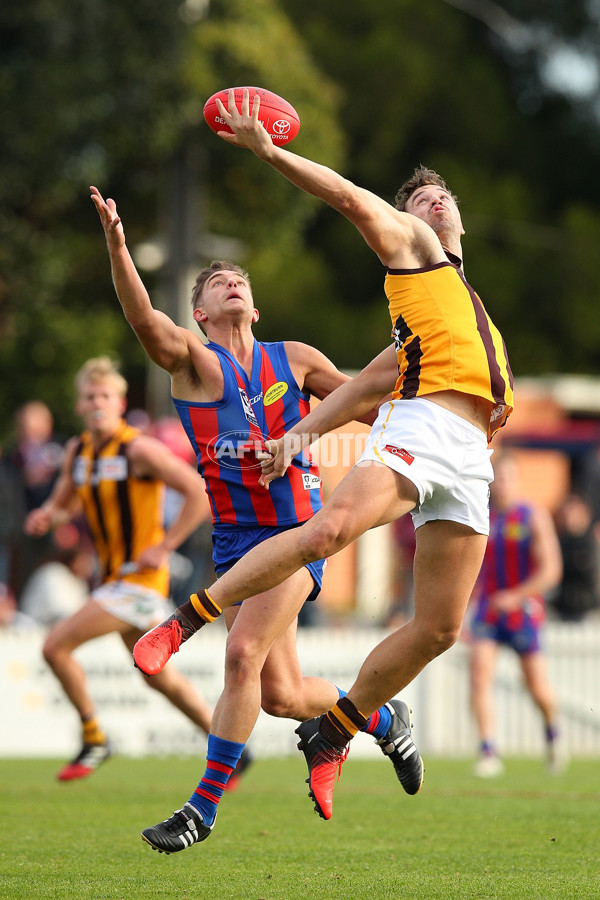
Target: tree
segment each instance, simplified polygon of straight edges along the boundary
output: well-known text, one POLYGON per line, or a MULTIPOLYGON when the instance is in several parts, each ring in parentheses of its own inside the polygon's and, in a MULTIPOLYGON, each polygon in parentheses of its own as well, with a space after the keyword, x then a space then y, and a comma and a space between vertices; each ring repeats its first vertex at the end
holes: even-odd
MULTIPOLYGON (((600 185, 593 176, 599 162, 599 129, 593 99, 567 93, 548 80, 548 48, 572 47, 587 53, 596 35, 594 4, 503 3, 499 20, 514 27, 502 33, 497 16, 483 22, 472 10, 498 13, 499 5, 462 0, 373 0, 368 4, 346 0, 217 0, 168 4, 155 0, 109 5, 91 0, 26 0, 1 8, 0 93, 5 114, 0 122, 0 379, 11 388, 0 395, 3 438, 17 403, 36 396, 50 403, 64 432, 76 426, 71 414, 71 380, 76 368, 91 354, 109 352, 122 358, 135 405, 145 403, 145 357, 115 304, 104 247, 86 189, 91 182, 117 198, 131 246, 154 237, 164 218, 169 163, 188 148, 197 156, 204 187, 205 225, 209 232, 244 240, 244 257, 263 316, 256 332, 263 339, 295 338, 316 344, 342 367, 361 367, 390 339, 381 265, 344 218, 304 195, 250 155, 221 143, 201 120, 207 96, 227 86, 259 84, 285 96, 300 112, 301 132, 289 149, 330 165, 389 200, 414 166, 423 161, 442 172, 463 203, 467 275, 505 335, 515 374, 597 370, 600 352, 595 303, 600 286, 595 259, 600 185)), ((194 263, 205 262, 208 248, 199 234, 194 263)), ((159 276, 144 274, 155 297, 159 276)))
POLYGON ((340 163, 341 139, 335 124, 335 89, 318 76, 294 30, 275 2, 257 0, 250 15, 244 3, 214 3, 208 20, 190 21, 191 4, 171 5, 152 0, 106 6, 90 0, 25 0, 0 11, 2 39, 0 92, 5 113, 0 123, 0 322, 2 333, 0 379, 12 389, 0 394, 1 436, 6 436, 15 407, 33 396, 49 403, 63 432, 77 427, 71 409, 73 373, 88 356, 106 352, 120 357, 132 386, 130 403, 144 403, 145 357, 119 311, 111 285, 106 256, 87 188, 93 182, 118 199, 131 247, 155 234, 169 160, 188 142, 211 141, 209 176, 231 185, 239 213, 215 195, 211 204, 220 234, 251 230, 250 257, 258 255, 259 272, 279 271, 279 257, 288 253, 290 261, 300 255, 299 224, 307 213, 296 203, 293 215, 285 215, 291 192, 272 184, 269 204, 264 204, 254 188, 249 159, 232 166, 222 163, 219 143, 202 122, 202 104, 213 88, 237 82, 278 82, 287 91, 295 72, 305 87, 305 96, 332 124, 326 136, 305 128, 308 149, 340 163), (271 54, 248 39, 252 31, 270 37, 271 54))

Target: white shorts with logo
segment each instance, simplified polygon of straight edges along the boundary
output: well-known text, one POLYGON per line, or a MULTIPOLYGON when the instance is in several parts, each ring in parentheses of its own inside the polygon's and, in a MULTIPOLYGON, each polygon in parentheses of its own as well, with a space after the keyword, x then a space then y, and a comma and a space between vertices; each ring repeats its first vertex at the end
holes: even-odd
POLYGON ((424 398, 415 398, 408 400, 394 400, 384 403, 372 428, 365 450, 357 464, 369 460, 374 460, 405 476, 416 486, 419 494, 418 504, 411 513, 415 529, 429 521, 448 520, 464 524, 481 534, 489 534, 489 485, 494 478, 486 435, 463 418, 424 398))
POLYGON ((101 606, 108 613, 142 631, 146 631, 167 617, 174 609, 170 600, 166 599, 161 593, 129 581, 118 580, 104 583, 91 593, 91 598, 101 606))

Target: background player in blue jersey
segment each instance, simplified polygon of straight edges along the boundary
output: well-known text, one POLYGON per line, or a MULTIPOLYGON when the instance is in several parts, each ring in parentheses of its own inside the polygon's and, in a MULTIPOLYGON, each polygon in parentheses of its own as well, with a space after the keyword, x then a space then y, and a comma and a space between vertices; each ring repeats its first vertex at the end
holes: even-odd
MULTIPOLYGON (((284 478, 268 492, 260 485, 260 456, 266 436, 279 437, 308 413, 310 395, 323 398, 348 379, 318 349, 295 341, 264 345, 254 339, 251 326, 258 320, 248 274, 231 262, 217 261, 200 272, 192 296, 194 318, 208 339, 179 326, 160 311, 155 310, 129 254, 114 201, 105 201, 94 187, 91 192, 106 235, 115 288, 125 314, 149 356, 169 372, 175 405, 197 455, 199 471, 203 474, 215 521, 214 560, 218 575, 226 571, 250 549, 278 532, 289 530, 310 519, 322 504, 319 474, 305 453, 297 457, 284 478)), ((296 649, 297 614, 307 598, 314 598, 320 589, 324 560, 309 563, 275 587, 226 610, 228 632, 224 690, 214 710, 208 747, 206 772, 189 801, 169 819, 141 833, 153 848, 170 853, 207 838, 213 828, 219 800, 262 708, 274 715, 302 720, 321 714, 338 700, 342 692, 325 679, 302 676, 296 649)), ((396 700, 374 711, 363 730, 373 735, 390 759, 406 792, 415 794, 422 781, 422 763, 410 735, 410 715, 405 703, 396 700), (402 756, 395 744, 401 740, 402 756)), ((165 624, 174 649, 194 631, 199 618, 191 602, 183 605, 165 624)), ((395 355, 391 347, 375 363, 375 379, 381 386, 377 398, 390 391, 396 376, 395 355)), ((136 664, 148 675, 155 674, 151 664, 134 654, 136 664)), ((364 418, 372 422, 375 410, 364 418)))
POLYGON ((557 709, 555 695, 548 679, 546 664, 540 645, 540 633, 545 617, 545 595, 559 583, 562 571, 561 552, 552 518, 546 510, 520 498, 517 462, 511 454, 501 451, 493 460, 494 480, 490 487, 490 533, 483 564, 474 595, 474 608, 471 624, 472 645, 471 658, 471 702, 480 741, 479 757, 473 772, 480 777, 495 777, 503 772, 503 764, 497 753, 494 739, 493 678, 498 649, 503 645, 512 648, 518 655, 526 686, 543 717, 549 768, 555 771, 564 761, 557 744, 557 709))

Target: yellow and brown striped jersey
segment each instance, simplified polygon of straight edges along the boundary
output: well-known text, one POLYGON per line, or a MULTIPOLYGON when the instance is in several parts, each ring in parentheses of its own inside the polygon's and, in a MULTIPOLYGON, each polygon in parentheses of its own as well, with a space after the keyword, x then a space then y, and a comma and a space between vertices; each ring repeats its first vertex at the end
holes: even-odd
POLYGON ((138 478, 131 473, 126 448, 140 432, 123 421, 116 433, 98 451, 94 449, 91 433, 85 432, 81 435, 73 460, 72 475, 95 545, 103 570, 103 581, 120 579, 143 585, 167 596, 169 588, 169 573, 167 565, 155 570, 127 571, 127 564, 133 562, 145 548, 161 541, 164 535, 162 522, 164 483, 150 478, 138 478))
POLYGON ((399 373, 393 396, 397 399, 408 399, 446 390, 455 390, 494 402, 488 437, 504 424, 513 407, 513 379, 504 342, 500 333, 487 314, 480 299, 464 278, 458 257, 447 253, 449 261, 418 269, 402 270, 388 269, 385 285, 397 354, 399 373))

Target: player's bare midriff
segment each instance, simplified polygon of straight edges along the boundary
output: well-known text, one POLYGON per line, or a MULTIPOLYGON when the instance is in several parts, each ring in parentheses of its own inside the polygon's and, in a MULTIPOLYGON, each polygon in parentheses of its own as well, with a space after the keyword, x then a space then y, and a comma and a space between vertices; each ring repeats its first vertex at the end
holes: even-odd
POLYGON ((424 398, 441 406, 464 419, 482 431, 487 435, 489 427, 491 413, 494 407, 494 403, 484 398, 454 390, 448 390, 427 394, 424 398))

